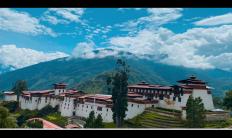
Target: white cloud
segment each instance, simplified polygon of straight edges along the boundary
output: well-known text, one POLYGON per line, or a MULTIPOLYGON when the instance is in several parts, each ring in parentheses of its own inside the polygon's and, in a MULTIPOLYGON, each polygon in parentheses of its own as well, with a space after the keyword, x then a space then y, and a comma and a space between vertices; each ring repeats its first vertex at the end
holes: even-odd
POLYGON ((232 68, 232 52, 230 53, 223 53, 219 55, 215 56, 211 56, 207 58, 208 62, 217 67, 225 70, 231 70, 232 68))
POLYGON ((1 8, 0 11, 0 29, 8 31, 11 31, 21 33, 36 35, 43 34, 54 36, 56 36, 56 34, 49 28, 41 24, 40 23, 38 19, 31 16, 28 13, 24 12, 19 12, 15 10, 3 8, 1 8))
POLYGON ((68 55, 62 52, 45 53, 40 51, 32 50, 34 49, 24 48, 17 48, 16 45, 4 45, 0 46, 0 64, 1 64, 6 67, 8 67, 9 66, 14 68, 15 69, 21 68, 35 64, 42 62, 51 60, 64 57, 67 57, 68 55))
POLYGON ((212 26, 219 25, 232 24, 232 13, 227 13, 227 14, 215 16, 209 17, 196 22, 193 24, 200 26, 212 26))
POLYGON ((86 43, 88 42, 82 42, 78 44, 77 45, 74 49, 72 53, 72 56, 78 58, 78 57, 85 58, 94 58, 94 54, 93 51, 95 48, 94 49, 95 44, 92 42, 86 43))
MULTIPOLYGON (((141 26, 145 26, 147 28, 152 28, 160 26, 164 24, 166 24, 176 20, 181 17, 182 17, 182 13, 180 12, 184 9, 178 8, 150 8, 146 9, 143 9, 147 11, 148 15, 143 17, 137 18, 139 19, 131 20, 130 21, 120 24, 115 25, 123 28, 123 30, 129 31, 139 29, 141 26)), ((137 10, 141 10, 142 9, 137 9, 137 10)))
POLYGON ((53 24, 58 24, 58 23, 62 24, 71 23, 69 22, 83 23, 83 20, 82 22, 81 18, 84 13, 84 9, 82 8, 52 8, 48 9, 44 14, 44 17, 42 17, 42 21, 43 20, 47 21, 53 24))
POLYGON ((167 29, 163 28, 159 28, 154 30, 149 30, 145 29, 140 31, 133 36, 119 37, 115 37, 111 38, 109 42, 114 49, 119 49, 123 51, 128 51, 142 58, 147 56, 158 62, 175 65, 193 68, 199 68, 203 69, 218 68, 227 70, 232 68, 230 64, 231 57, 232 51, 232 25, 225 25, 224 26, 209 28, 194 28, 190 29, 183 33, 176 34, 167 29), (223 62, 220 61, 223 59, 223 62))
POLYGON ((72 53, 72 57, 77 58, 88 58, 86 59, 91 58, 89 59, 94 58, 103 58, 107 56, 117 56, 119 53, 119 51, 114 49, 106 48, 97 48, 95 44, 96 43, 90 42, 84 42, 78 43, 76 47, 74 49, 72 53))

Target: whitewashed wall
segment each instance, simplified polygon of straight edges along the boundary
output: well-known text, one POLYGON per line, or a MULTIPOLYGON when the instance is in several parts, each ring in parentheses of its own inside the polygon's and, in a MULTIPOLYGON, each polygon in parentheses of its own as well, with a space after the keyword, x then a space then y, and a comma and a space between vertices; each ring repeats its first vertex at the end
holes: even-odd
POLYGON ((212 100, 212 95, 207 93, 207 90, 202 90, 194 89, 193 92, 193 96, 194 98, 201 97, 203 103, 206 110, 210 110, 214 109, 213 98, 212 100))
POLYGON ((4 97, 4 101, 17 101, 17 95, 5 95, 4 97))
POLYGON ((61 116, 64 116, 69 117, 73 116, 74 106, 74 98, 66 97, 64 97, 64 99, 61 105, 60 112, 61 112, 61 116))
POLYGON ((76 116, 84 117, 86 118, 88 117, 90 112, 92 111, 96 112, 95 113, 96 118, 99 113, 102 116, 103 120, 103 122, 113 122, 112 115, 113 117, 113 114, 111 108, 109 108, 102 104, 92 103, 87 102, 84 104, 77 104, 75 111, 76 111, 76 116), (98 108, 96 107, 101 107, 102 109, 101 111, 96 109, 98 108))

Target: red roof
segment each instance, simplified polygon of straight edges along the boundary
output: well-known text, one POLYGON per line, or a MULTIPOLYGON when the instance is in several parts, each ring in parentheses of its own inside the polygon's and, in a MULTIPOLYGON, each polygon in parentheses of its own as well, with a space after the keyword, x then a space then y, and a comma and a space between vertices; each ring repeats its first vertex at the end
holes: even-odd
POLYGON ((39 120, 43 122, 43 128, 52 129, 63 129, 61 127, 53 123, 41 118, 32 118, 27 121, 38 120, 39 120))

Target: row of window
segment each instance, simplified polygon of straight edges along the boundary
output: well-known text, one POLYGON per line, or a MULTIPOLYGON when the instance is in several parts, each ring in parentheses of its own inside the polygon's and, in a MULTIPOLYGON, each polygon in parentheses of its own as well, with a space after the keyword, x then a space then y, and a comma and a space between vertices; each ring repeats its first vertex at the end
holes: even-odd
MULTIPOLYGON (((98 106, 97 105, 97 110, 100 111, 102 111, 102 107, 98 106)), ((93 106, 90 106, 86 105, 86 108, 89 108, 89 106, 92 110, 93 108, 93 106)), ((78 107, 81 105, 77 104, 77 108, 78 107)), ((84 106, 83 104, 82 107, 82 111, 84 107, 84 106)), ((107 107, 107 111, 108 113, 108 109, 107 107)))
POLYGON ((157 93, 162 92, 167 92, 171 93, 171 91, 166 91, 156 90, 142 89, 129 89, 130 92, 142 92, 155 93, 153 92, 157 93))

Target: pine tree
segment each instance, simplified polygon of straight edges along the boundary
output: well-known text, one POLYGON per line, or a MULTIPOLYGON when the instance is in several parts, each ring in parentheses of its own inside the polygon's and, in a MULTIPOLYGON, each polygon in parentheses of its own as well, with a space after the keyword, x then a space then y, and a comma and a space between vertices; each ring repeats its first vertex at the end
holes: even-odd
POLYGON ((91 111, 88 118, 86 120, 86 124, 85 122, 84 128, 94 128, 95 126, 95 115, 94 111, 91 111))
POLYGON ((95 128, 104 128, 103 120, 101 115, 99 113, 98 115, 95 121, 94 120, 95 128))
POLYGON ((225 96, 223 100, 223 106, 224 106, 228 109, 232 110, 232 90, 231 90, 227 92, 226 91, 225 96))
POLYGON ((112 108, 114 124, 115 122, 117 127, 121 127, 123 124, 124 119, 126 115, 125 113, 127 110, 127 104, 128 100, 127 98, 128 90, 127 85, 128 87, 128 75, 129 71, 128 68, 128 64, 127 66, 124 60, 118 59, 117 61, 117 65, 115 73, 114 73, 112 78, 108 78, 107 81, 107 85, 111 87, 108 87, 108 91, 111 91, 112 95, 113 104, 112 108))
POLYGON ((19 104, 19 98, 22 92, 23 91, 28 90, 27 84, 25 80, 18 80, 15 84, 13 88, 12 87, 12 91, 14 91, 16 93, 17 97, 17 101, 19 104))
POLYGON ((205 120, 205 113, 204 104, 202 103, 202 99, 199 97, 194 99, 192 95, 190 95, 186 105, 187 109, 186 110, 187 117, 186 115, 187 122, 187 126, 191 128, 200 128, 204 127, 205 123, 204 124, 205 120))

